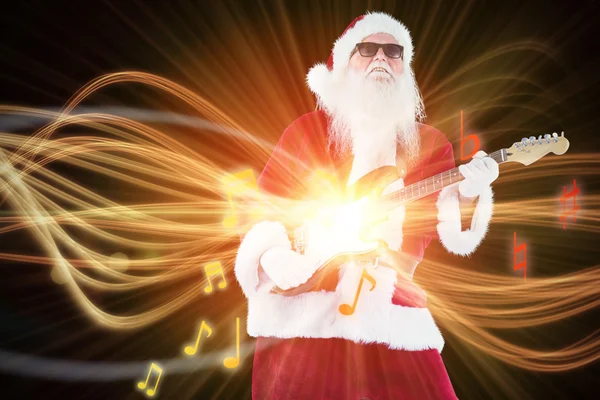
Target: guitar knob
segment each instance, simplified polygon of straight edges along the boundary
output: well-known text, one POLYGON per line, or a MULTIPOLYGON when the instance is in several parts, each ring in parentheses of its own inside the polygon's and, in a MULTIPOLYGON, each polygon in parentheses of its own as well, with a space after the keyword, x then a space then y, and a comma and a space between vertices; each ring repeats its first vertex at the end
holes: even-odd
POLYGON ((514 144, 517 149, 519 149, 521 145, 521 142, 515 142, 514 144))

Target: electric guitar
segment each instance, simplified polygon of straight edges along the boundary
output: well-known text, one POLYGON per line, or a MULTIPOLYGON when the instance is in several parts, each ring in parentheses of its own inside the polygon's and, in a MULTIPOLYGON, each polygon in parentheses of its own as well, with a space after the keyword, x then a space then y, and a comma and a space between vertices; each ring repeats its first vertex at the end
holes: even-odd
MULTIPOLYGON (((296 287, 285 290, 275 287, 271 292, 287 296, 294 296, 330 285, 340 266, 350 261, 363 262, 375 260, 389 267, 402 262, 402 254, 389 249, 384 241, 368 239, 370 229, 385 220, 389 212, 397 207, 415 201, 465 179, 457 167, 412 184, 394 192, 381 196, 382 189, 398 178, 396 168, 392 166, 385 166, 375 170, 360 179, 348 189, 357 200, 339 207, 323 208, 318 211, 316 216, 294 229, 292 241, 294 250, 313 259, 319 267, 308 281, 296 287)), ((487 155, 500 164, 507 162, 518 162, 524 165, 529 165, 548 154, 562 155, 569 149, 569 142, 564 136, 564 131, 560 136, 556 133, 536 137, 524 138, 507 149, 501 149, 487 155)))

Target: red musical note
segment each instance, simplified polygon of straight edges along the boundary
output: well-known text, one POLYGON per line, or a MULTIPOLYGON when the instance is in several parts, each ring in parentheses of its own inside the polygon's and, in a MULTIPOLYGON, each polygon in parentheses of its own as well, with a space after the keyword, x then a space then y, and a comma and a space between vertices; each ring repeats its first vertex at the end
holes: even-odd
POLYGON ((514 232, 514 243, 513 247, 514 263, 514 271, 516 271, 520 269, 524 269, 524 281, 526 278, 526 243, 522 243, 521 245, 517 247, 516 238, 516 232, 514 232), (523 251, 523 261, 518 264, 517 263, 517 253, 521 251, 523 251))
POLYGON ((470 160, 480 148, 480 142, 478 137, 474 134, 470 134, 467 138, 463 140, 463 109, 460 112, 460 155, 461 161, 470 160), (464 143, 472 139, 474 143, 474 148, 472 152, 469 156, 464 157, 463 154, 464 143))
POLYGON ((371 292, 375 288, 376 284, 375 280, 367 271, 367 269, 363 269, 363 271, 359 283, 355 297, 353 305, 351 306, 348 304, 341 304, 339 308, 339 313, 346 315, 351 315, 354 313, 358 300, 363 283, 364 279, 366 279, 370 282, 372 286, 370 290, 371 292))
POLYGON ((567 193, 566 186, 563 186, 563 194, 560 199, 563 204, 563 212, 560 218, 563 222, 563 230, 567 229, 566 228, 566 221, 568 216, 571 215, 573 216, 573 222, 576 222, 576 212, 580 207, 576 203, 576 195, 580 193, 580 189, 576 187, 576 179, 573 182, 573 189, 567 193), (567 198, 568 199, 573 197, 573 207, 569 210, 566 209, 567 198))

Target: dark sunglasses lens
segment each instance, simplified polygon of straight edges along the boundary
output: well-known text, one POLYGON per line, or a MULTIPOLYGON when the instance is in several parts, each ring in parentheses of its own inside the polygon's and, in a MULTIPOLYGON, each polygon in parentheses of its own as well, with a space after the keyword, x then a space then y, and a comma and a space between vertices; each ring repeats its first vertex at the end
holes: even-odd
POLYGON ((370 43, 366 42, 368 43, 359 43, 357 46, 361 56, 366 57, 370 57, 376 54, 377 51, 379 46, 374 43, 370 43))
POLYGON ((384 52, 388 57, 393 58, 400 58, 402 55, 403 49, 401 46, 393 44, 384 44, 383 47, 384 52))

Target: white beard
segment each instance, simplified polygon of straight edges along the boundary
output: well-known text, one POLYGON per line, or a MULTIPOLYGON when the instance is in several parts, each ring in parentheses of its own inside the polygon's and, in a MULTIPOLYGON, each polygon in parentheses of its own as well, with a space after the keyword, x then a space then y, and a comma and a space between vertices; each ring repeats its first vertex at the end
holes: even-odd
POLYGON ((420 138, 416 122, 424 118, 423 103, 412 72, 405 73, 393 80, 377 80, 349 68, 341 81, 333 82, 326 92, 319 97, 319 104, 324 107, 330 116, 329 134, 328 138, 329 144, 338 155, 342 156, 351 151, 354 156, 354 160, 350 182, 378 167, 386 165, 396 165, 396 145, 400 144, 404 151, 407 164, 414 160, 419 154, 420 138))

